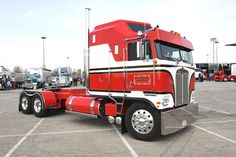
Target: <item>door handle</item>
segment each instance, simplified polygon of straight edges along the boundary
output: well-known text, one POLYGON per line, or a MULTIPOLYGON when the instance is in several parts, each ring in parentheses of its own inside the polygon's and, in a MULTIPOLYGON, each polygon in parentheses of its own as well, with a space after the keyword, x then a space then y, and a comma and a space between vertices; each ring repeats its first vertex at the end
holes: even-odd
POLYGON ((129 83, 129 87, 132 88, 132 84, 133 84, 131 80, 129 83))

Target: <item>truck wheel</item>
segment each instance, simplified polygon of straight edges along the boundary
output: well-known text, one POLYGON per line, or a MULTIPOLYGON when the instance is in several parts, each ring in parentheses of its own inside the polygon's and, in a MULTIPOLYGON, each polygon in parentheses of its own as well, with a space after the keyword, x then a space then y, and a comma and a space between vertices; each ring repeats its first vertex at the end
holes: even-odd
POLYGON ((20 107, 21 111, 25 114, 31 114, 32 113, 31 102, 31 101, 28 95, 24 93, 22 93, 20 97, 20 107))
POLYGON ((224 77, 223 81, 226 82, 227 81, 227 77, 224 77))
POLYGON ((234 77, 231 77, 230 80, 233 81, 234 81, 234 77))
POLYGON ((33 112, 36 117, 43 117, 47 116, 48 111, 45 109, 44 110, 44 105, 42 99, 40 95, 35 95, 34 97, 33 95, 32 104, 32 108, 33 112))
POLYGON ((143 140, 151 140, 155 138, 155 137, 159 137, 161 132, 160 127, 160 114, 158 111, 158 110, 153 109, 149 104, 139 103, 135 103, 131 105, 126 112, 125 119, 125 121, 126 127, 130 134, 136 138, 136 139, 143 140))

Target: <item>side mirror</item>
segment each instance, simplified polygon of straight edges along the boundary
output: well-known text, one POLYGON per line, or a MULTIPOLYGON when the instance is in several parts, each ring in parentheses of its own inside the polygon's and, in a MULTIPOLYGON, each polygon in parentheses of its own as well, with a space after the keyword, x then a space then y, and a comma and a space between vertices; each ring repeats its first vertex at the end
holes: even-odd
POLYGON ((144 44, 143 42, 137 42, 137 58, 144 59, 145 57, 145 51, 144 53, 145 49, 144 44))
POLYGON ((141 38, 143 38, 144 35, 143 34, 140 30, 137 32, 137 35, 141 38))

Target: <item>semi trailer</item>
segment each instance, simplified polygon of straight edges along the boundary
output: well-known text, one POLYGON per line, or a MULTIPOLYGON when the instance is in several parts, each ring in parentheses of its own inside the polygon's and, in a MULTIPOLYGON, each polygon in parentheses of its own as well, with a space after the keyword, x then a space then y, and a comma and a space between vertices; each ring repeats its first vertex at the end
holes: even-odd
POLYGON ((191 42, 176 32, 163 30, 158 27, 153 27, 148 23, 124 20, 115 21, 96 26, 93 31, 88 33, 88 46, 84 52, 85 74, 86 88, 59 88, 40 90, 26 90, 21 92, 19 102, 19 110, 26 114, 32 113, 38 117, 45 117, 50 109, 64 109, 70 112, 76 112, 90 114, 108 118, 110 123, 120 124, 122 133, 128 132, 135 138, 142 140, 151 140, 162 135, 170 134, 189 126, 195 121, 198 114, 198 104, 195 99, 194 95, 195 87, 194 66, 192 56, 193 47, 191 42))

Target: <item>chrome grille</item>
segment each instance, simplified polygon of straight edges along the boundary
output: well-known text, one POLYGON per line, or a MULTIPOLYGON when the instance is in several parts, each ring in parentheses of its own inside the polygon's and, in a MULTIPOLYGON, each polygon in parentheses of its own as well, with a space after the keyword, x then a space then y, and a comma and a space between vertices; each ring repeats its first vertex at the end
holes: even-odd
POLYGON ((184 104, 188 104, 189 102, 189 87, 188 82, 189 74, 187 70, 181 69, 177 71, 176 76, 176 92, 175 96, 176 96, 175 98, 176 106, 179 106, 184 104))

